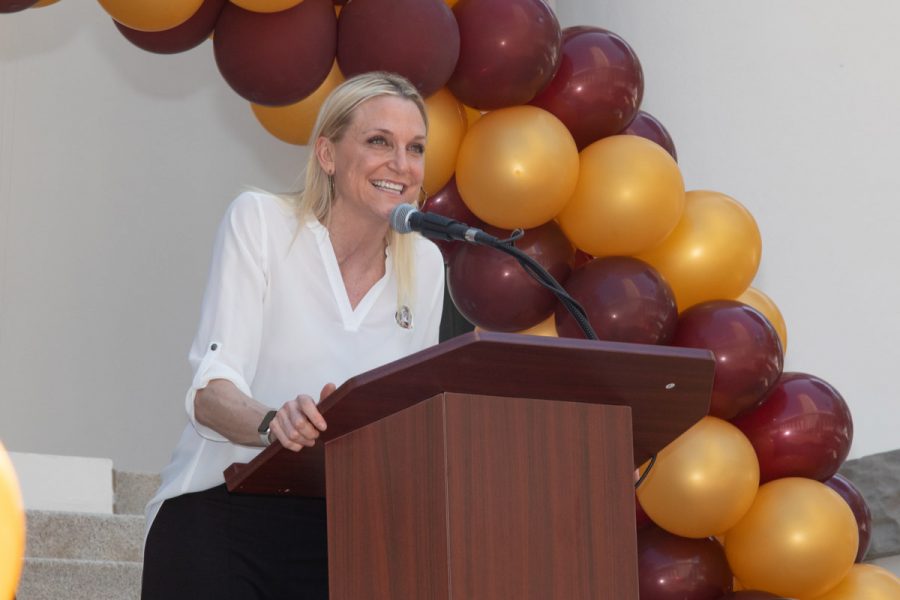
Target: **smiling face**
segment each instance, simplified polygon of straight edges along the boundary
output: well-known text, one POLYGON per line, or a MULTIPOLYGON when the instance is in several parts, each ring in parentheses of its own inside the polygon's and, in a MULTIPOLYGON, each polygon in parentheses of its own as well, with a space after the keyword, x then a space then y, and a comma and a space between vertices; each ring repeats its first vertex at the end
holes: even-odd
POLYGON ((335 199, 332 209, 345 216, 386 223, 393 208, 400 203, 416 203, 423 180, 426 127, 421 114, 415 103, 402 97, 383 95, 369 99, 357 107, 343 136, 336 141, 320 138, 316 143, 316 154, 323 169, 334 176, 335 199))

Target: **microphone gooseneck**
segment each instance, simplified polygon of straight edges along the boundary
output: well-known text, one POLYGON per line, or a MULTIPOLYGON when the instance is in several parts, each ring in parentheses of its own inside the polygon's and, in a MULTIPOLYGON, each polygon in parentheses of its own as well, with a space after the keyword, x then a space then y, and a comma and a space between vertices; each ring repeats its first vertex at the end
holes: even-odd
POLYGON ((536 281, 554 293, 580 326, 587 339, 598 339, 590 324, 585 310, 568 293, 550 273, 532 257, 513 246, 512 240, 501 240, 479 229, 441 215, 421 211, 411 204, 400 204, 393 209, 389 219, 391 228, 403 235, 415 231, 428 238, 449 241, 460 241, 479 244, 491 247, 514 257, 527 272, 534 277, 536 281))

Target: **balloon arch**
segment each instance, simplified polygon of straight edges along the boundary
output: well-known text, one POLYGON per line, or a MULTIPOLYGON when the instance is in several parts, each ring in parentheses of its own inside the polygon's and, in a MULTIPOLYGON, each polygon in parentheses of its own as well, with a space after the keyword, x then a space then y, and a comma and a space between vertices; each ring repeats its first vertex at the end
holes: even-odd
MULTIPOLYGON (((593 327, 604 340, 710 349, 717 360, 710 414, 663 450, 636 495, 641 600, 695 600, 787 598, 833 600, 899 598, 900 580, 881 568, 862 564, 871 534, 871 516, 860 491, 836 472, 849 452, 854 428, 848 406, 837 390, 815 375, 782 372, 788 331, 776 303, 751 285, 761 260, 761 238, 755 218, 737 200, 715 190, 685 190, 672 137, 657 119, 640 109, 644 83, 640 60, 624 38, 597 26, 561 27, 544 0, 98 0, 123 36, 139 48, 156 53, 185 52, 212 37, 215 59, 224 80, 245 99, 264 129, 289 144, 306 144, 321 101, 347 76, 378 69, 397 72, 409 78, 425 96, 431 131, 426 153, 426 209, 501 233, 518 227, 526 231, 517 245, 555 275, 585 307, 593 327)), ((547 291, 531 280, 512 259, 474 247, 443 243, 450 295, 460 312, 478 327, 489 330, 580 337, 580 331, 547 291)), ((58 0, 0 0, 2 14, 51 4, 58 0)), ((19 571, 0 566, 2 593, 19 571)), ((13 507, 0 520, 17 523, 13 507)))

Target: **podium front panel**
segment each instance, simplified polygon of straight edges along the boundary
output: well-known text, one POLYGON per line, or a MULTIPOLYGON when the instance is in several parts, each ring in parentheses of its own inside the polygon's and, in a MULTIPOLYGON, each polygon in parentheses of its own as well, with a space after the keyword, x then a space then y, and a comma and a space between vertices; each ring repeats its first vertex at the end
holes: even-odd
POLYGON ((331 600, 383 599, 468 600, 507 598, 542 600, 583 599, 634 600, 638 599, 630 411, 628 407, 448 393, 434 397, 328 443, 326 453, 331 600))

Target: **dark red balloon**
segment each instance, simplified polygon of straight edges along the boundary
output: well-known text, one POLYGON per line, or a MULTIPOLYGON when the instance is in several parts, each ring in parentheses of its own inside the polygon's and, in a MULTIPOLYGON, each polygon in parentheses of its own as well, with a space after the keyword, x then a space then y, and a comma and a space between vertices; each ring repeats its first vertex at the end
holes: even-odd
POLYGON ((771 594, 767 592, 754 590, 740 590, 742 591, 733 592, 721 597, 719 600, 792 600, 771 594))
POLYGON ((29 8, 36 4, 39 0, 0 0, 0 13, 12 13, 21 11, 29 8))
MULTIPOLYGON (((488 226, 475 216, 463 201, 459 193, 454 176, 444 187, 435 194, 427 198, 422 208, 423 211, 438 214, 484 230, 488 226)), ((452 256, 463 244, 462 242, 433 240, 438 246, 444 257, 445 263, 449 263, 452 256)))
POLYGON ((382 70, 398 73, 409 79, 425 97, 441 89, 447 82, 456 67, 460 46, 460 33, 452 12, 443 0, 366 0, 348 3, 342 10, 339 18, 337 59, 342 73, 347 77, 371 71, 382 70))
POLYGON ((803 477, 823 481, 834 475, 849 453, 853 435, 853 426, 850 411, 841 395, 828 383, 814 376, 802 373, 785 373, 759 406, 732 421, 748 438, 755 448, 760 466, 760 483, 786 477, 803 477))
POLYGON ((527 103, 548 84, 556 71, 560 57, 561 30, 556 17, 544 0, 460 0, 453 9, 459 28, 461 45, 458 63, 447 85, 455 97, 469 106, 483 110, 488 110, 527 103))
POLYGON ((728 420, 755 406, 778 380, 783 368, 783 353, 778 335, 767 319, 755 309, 740 302, 729 300, 717 300, 697 304, 684 311, 679 317, 671 345, 712 350, 716 359, 715 376, 709 415, 728 420))
POLYGON ((530 102, 534 105, 546 109, 560 119, 573 135, 579 150, 602 138, 619 133, 633 120, 638 111, 643 95, 643 72, 637 56, 624 39, 612 32, 596 27, 580 26, 564 30, 559 69, 547 87, 530 102))
POLYGON ((855 562, 860 564, 864 559, 871 541, 872 523, 872 517, 871 512, 865 499, 859 490, 850 480, 839 473, 823 482, 838 493, 849 505, 857 521, 859 534, 859 542, 858 551, 855 562))
POLYGON ((621 133, 631 135, 636 135, 654 142, 662 147, 677 161, 677 155, 674 143, 669 133, 659 120, 648 113, 643 111, 639 111, 634 119, 621 133))
MULTIPOLYGON (((637 259, 628 257, 606 257, 592 260, 574 271, 564 286, 571 296, 583 306, 593 328, 601 340, 633 343, 656 344, 668 342, 674 331, 678 316, 674 295, 670 287, 652 266, 637 259)), ((559 337, 585 338, 575 319, 561 305, 556 307, 556 324, 559 337)))
POLYGON ((594 259, 595 257, 577 248, 575 256, 573 263, 573 269, 576 269, 584 265, 594 259))
MULTIPOLYGON (((447 284, 450 296, 461 314, 470 322, 484 329, 509 332, 521 331, 539 323, 552 314, 556 296, 536 282, 513 257, 489 247, 477 245, 465 245, 454 253, 449 263, 447 284)), ((535 259, 559 281, 564 282, 571 272, 571 263, 575 250, 556 223, 552 221, 537 228, 526 230, 524 237, 516 242, 516 247, 535 259)), ((489 232, 499 237, 507 237, 509 232, 488 227, 489 232)))
POLYGON ((115 25, 123 36, 136 46, 147 51, 162 54, 172 54, 187 51, 197 46, 208 39, 227 0, 204 0, 195 14, 182 24, 169 30, 154 32, 141 31, 129 28, 114 20, 115 25))
POLYGON ((713 600, 732 590, 733 576, 721 545, 713 538, 693 539, 679 537, 654 526, 638 531, 638 558, 639 592, 641 600, 713 600))
POLYGON ((306 97, 318 88, 325 79, 333 66, 336 50, 337 24, 333 5, 330 0, 306 0, 287 10, 271 13, 261 13, 245 10, 230 2, 225 4, 215 28, 214 45, 216 62, 223 77, 236 92, 247 100, 261 105, 276 106, 292 104, 306 97))

